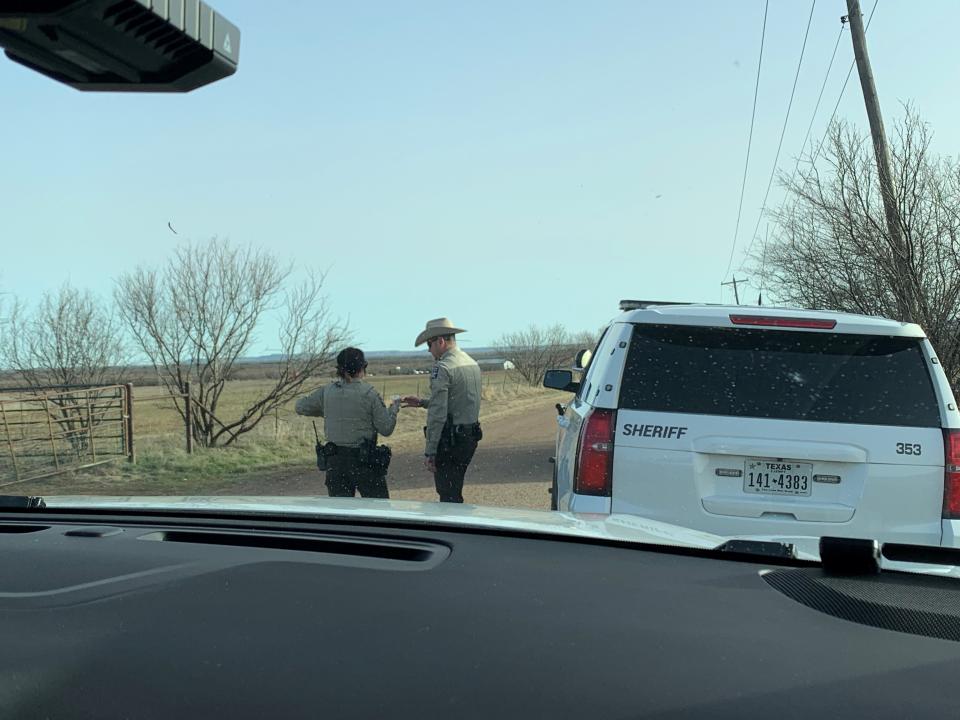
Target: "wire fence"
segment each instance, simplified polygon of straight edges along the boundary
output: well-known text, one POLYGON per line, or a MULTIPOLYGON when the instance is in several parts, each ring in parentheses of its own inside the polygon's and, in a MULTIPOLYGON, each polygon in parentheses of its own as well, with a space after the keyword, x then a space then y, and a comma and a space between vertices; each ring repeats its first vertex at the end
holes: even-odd
MULTIPOLYGON (((135 463, 139 452, 195 451, 191 419, 197 404, 187 383, 184 393, 175 395, 156 387, 136 389, 129 384, 99 387, 39 388, 0 388, 0 487, 124 459, 135 463)), ((296 415, 293 400, 269 413, 251 433, 243 435, 238 442, 249 444, 266 441, 296 443, 313 448, 311 419, 296 415)), ((269 381, 244 380, 230 382, 224 390, 218 410, 226 418, 238 416, 268 389, 269 381)), ((507 402, 534 390, 516 372, 483 372, 482 385, 484 402, 507 402)), ((379 391, 388 405, 394 396, 429 396, 430 375, 368 377, 368 381, 379 391)), ((403 413, 402 426, 419 427, 424 419, 415 413, 403 413)), ((312 387, 322 387, 327 381, 318 377, 312 387)))
MULTIPOLYGON (((387 378, 367 378, 368 382, 372 383, 380 392, 382 397, 389 403, 390 398, 400 393, 396 392, 396 381, 403 381, 410 391, 403 394, 411 394, 421 397, 429 394, 430 386, 430 377, 429 372, 414 376, 387 376, 387 378)), ((483 391, 519 392, 525 388, 530 387, 520 374, 515 372, 505 371, 501 372, 483 372, 482 377, 482 387, 483 391)))
POLYGON ((132 455, 132 418, 129 388, 123 384, 102 387, 64 388, 8 389, 0 394, 0 487, 126 458, 132 455))

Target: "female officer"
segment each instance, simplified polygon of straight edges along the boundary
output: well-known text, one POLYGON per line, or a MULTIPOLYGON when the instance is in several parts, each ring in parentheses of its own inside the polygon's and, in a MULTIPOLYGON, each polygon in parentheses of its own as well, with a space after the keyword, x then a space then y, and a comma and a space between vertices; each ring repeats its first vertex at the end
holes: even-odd
POLYGON ((336 446, 334 454, 328 456, 328 468, 325 481, 330 497, 354 497, 357 489, 363 498, 389 498, 385 468, 371 466, 363 462, 368 453, 361 453, 361 445, 367 443, 375 445, 377 434, 389 436, 395 428, 400 405, 397 400, 388 408, 375 388, 363 380, 367 364, 363 351, 349 346, 337 355, 337 380, 297 401, 295 408, 298 415, 324 417, 326 440, 336 446))

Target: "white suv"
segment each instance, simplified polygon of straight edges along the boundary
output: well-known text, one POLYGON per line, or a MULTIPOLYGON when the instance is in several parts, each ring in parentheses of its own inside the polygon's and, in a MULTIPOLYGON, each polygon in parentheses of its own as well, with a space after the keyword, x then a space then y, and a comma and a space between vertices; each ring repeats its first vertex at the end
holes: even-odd
POLYGON ((727 536, 849 536, 896 542, 960 546, 960 414, 943 369, 921 327, 879 318, 832 312, 623 301, 623 313, 608 325, 578 383, 570 370, 551 370, 543 384, 577 393, 560 411, 553 493, 553 509, 592 513, 628 513, 727 536))

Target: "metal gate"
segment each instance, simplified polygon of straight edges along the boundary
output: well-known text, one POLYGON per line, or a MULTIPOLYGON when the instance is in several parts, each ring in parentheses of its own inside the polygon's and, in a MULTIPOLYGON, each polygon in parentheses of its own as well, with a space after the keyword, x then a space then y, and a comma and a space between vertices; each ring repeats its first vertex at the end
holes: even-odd
POLYGON ((44 390, 22 389, 0 393, 0 487, 78 469, 85 468, 133 456, 132 429, 132 392, 128 385, 44 390))

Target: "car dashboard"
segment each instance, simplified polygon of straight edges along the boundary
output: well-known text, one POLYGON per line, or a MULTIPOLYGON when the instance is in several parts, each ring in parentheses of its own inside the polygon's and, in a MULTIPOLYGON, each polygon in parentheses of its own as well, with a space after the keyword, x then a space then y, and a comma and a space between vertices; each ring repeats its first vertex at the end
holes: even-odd
POLYGON ((639 717, 944 717, 954 715, 957 701, 950 690, 960 670, 960 592, 952 579, 892 573, 866 578, 833 578, 812 562, 765 558, 722 559, 706 551, 408 523, 196 513, 83 512, 0 513, 0 633, 0 715, 11 718, 328 717, 344 718, 639 717))

